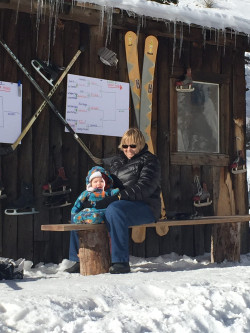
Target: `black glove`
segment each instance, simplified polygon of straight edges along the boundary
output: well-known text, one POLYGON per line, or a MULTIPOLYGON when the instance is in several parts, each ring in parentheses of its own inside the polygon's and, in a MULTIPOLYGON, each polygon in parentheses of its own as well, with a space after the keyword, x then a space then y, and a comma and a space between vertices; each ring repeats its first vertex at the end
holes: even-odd
POLYGON ((82 203, 82 208, 81 209, 89 208, 93 208, 94 207, 93 204, 92 205, 90 201, 86 201, 82 203))
POLYGON ((96 204, 95 208, 98 209, 102 209, 107 208, 109 204, 115 201, 119 200, 118 197, 118 195, 114 195, 116 196, 108 196, 101 200, 97 202, 96 203, 96 204))

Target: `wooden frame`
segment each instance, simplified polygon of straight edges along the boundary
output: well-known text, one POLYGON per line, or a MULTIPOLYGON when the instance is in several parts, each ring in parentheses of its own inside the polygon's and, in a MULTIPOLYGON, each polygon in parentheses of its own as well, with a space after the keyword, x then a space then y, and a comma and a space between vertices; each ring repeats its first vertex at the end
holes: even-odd
POLYGON ((201 165, 224 166, 228 166, 229 162, 228 147, 226 143, 229 139, 229 101, 229 81, 227 75, 220 75, 215 73, 214 75, 203 75, 200 73, 195 73, 194 76, 196 81, 205 82, 209 82, 219 84, 219 144, 219 153, 183 152, 177 152, 177 137, 178 133, 177 124, 177 115, 178 111, 177 106, 177 94, 175 87, 176 77, 172 77, 170 80, 170 163, 173 165, 201 165))

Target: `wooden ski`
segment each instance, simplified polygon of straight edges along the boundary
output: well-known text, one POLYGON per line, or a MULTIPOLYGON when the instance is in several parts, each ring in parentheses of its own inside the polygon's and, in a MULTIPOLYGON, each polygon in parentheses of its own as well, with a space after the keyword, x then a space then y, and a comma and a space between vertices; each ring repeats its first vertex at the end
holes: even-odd
POLYGON ((145 41, 144 57, 143 64, 142 80, 141 97, 140 116, 139 127, 144 136, 150 152, 154 153, 154 150, 151 137, 151 130, 152 108, 153 84, 155 68, 156 57, 158 48, 158 39, 154 36, 148 36, 145 41))
POLYGON ((130 84, 131 93, 134 107, 135 115, 138 128, 139 128, 140 117, 139 112, 140 114, 140 105, 141 87, 141 83, 139 66, 138 59, 138 48, 137 50, 138 39, 137 35, 133 32, 132 31, 128 31, 125 35, 125 46, 127 63, 129 80, 130 84))

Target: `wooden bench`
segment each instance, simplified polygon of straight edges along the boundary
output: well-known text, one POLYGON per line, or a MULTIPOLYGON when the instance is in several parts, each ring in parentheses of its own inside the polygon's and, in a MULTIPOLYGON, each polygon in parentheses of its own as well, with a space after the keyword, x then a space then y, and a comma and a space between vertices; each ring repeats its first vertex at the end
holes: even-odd
MULTIPOLYGON (((41 225, 41 231, 71 231, 73 230, 78 231, 79 241, 79 249, 80 271, 81 275, 94 275, 108 272, 110 265, 110 258, 109 239, 107 230, 105 224, 67 224, 57 224, 41 225)), ((133 227, 129 227, 143 232, 137 233, 141 236, 133 240, 137 242, 142 242, 145 238, 145 228, 152 227, 156 228, 157 234, 161 236, 167 234, 169 227, 176 226, 201 225, 213 224, 234 223, 245 222, 250 221, 250 215, 215 216, 210 216, 187 220, 161 220, 155 223, 144 224, 144 225, 133 227)))

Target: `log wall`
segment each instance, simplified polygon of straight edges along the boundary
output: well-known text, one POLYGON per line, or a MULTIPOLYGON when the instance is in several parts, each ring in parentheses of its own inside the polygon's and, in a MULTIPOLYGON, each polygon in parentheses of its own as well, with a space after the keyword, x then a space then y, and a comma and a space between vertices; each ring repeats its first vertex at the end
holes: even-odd
MULTIPOLYGON (((220 190, 230 179, 236 212, 242 214, 247 213, 246 192, 246 176, 232 176, 226 166, 200 164, 198 165, 173 162, 171 158, 171 125, 170 112, 174 102, 170 93, 172 80, 182 74, 185 66, 191 65, 194 80, 199 78, 200 72, 209 82, 218 81, 218 77, 227 78, 227 89, 221 88, 221 104, 226 111, 220 126, 223 153, 229 155, 229 160, 233 159, 235 153, 234 138, 236 132, 234 119, 240 119, 242 123, 240 131, 244 145, 245 108, 244 50, 230 42, 228 46, 207 45, 197 42, 197 35, 190 34, 185 40, 181 50, 179 40, 175 45, 173 36, 163 36, 162 32, 158 35, 159 45, 156 67, 153 103, 152 136, 162 167, 162 191, 167 210, 193 212, 191 192, 194 175, 198 174, 206 182, 213 201, 213 205, 198 212, 207 215, 217 215, 220 190), (173 46, 177 47, 173 61, 173 46)), ((41 232, 41 224, 67 223, 70 218, 70 206, 62 209, 49 210, 43 205, 42 185, 55 178, 57 167, 64 166, 72 188, 71 199, 72 204, 84 188, 87 171, 93 166, 93 162, 69 133, 65 133, 64 127, 47 106, 15 151, 9 155, 0 157, 0 177, 3 181, 8 198, 0 201, 0 256, 15 258, 23 257, 34 262, 58 262, 68 257, 69 233, 41 232), (10 216, 3 214, 7 205, 19 196, 21 181, 32 184, 37 208, 40 214, 21 216, 10 216)), ((36 31, 36 16, 19 12, 18 19, 15 10, 0 9, 0 35, 32 75, 47 95, 51 87, 32 68, 30 61, 36 58, 46 60, 50 51, 50 57, 53 62, 61 66, 67 66, 80 45, 86 45, 86 50, 75 63, 70 73, 119 81, 128 82, 124 45, 124 36, 128 28, 112 29, 111 41, 107 46, 116 52, 119 60, 117 68, 105 66, 100 61, 97 55, 98 48, 105 46, 106 37, 105 26, 102 33, 99 26, 89 25, 72 20, 60 20, 56 30, 55 43, 46 16, 36 31)), ((131 254, 141 256, 155 256, 172 252, 194 256, 210 251, 211 226, 188 226, 184 227, 172 227, 167 235, 163 237, 157 236, 154 230, 147 230, 147 239, 141 244, 136 244, 131 241, 131 254)), ((14 82, 21 80, 23 87, 23 112, 22 121, 23 129, 43 100, 3 48, 0 48, 0 80, 14 82)), ((109 157, 116 155, 119 138, 89 135, 79 135, 96 157, 109 157)), ((66 78, 54 95, 52 101, 65 118, 66 78)), ((138 47, 141 68, 145 36, 150 33, 157 34, 156 30, 151 31, 141 28, 138 47)), ((248 228, 245 223, 242 229, 241 242, 242 252, 248 252, 248 228)), ((131 108, 130 117, 130 126, 135 124, 132 102, 130 101, 131 108)))

